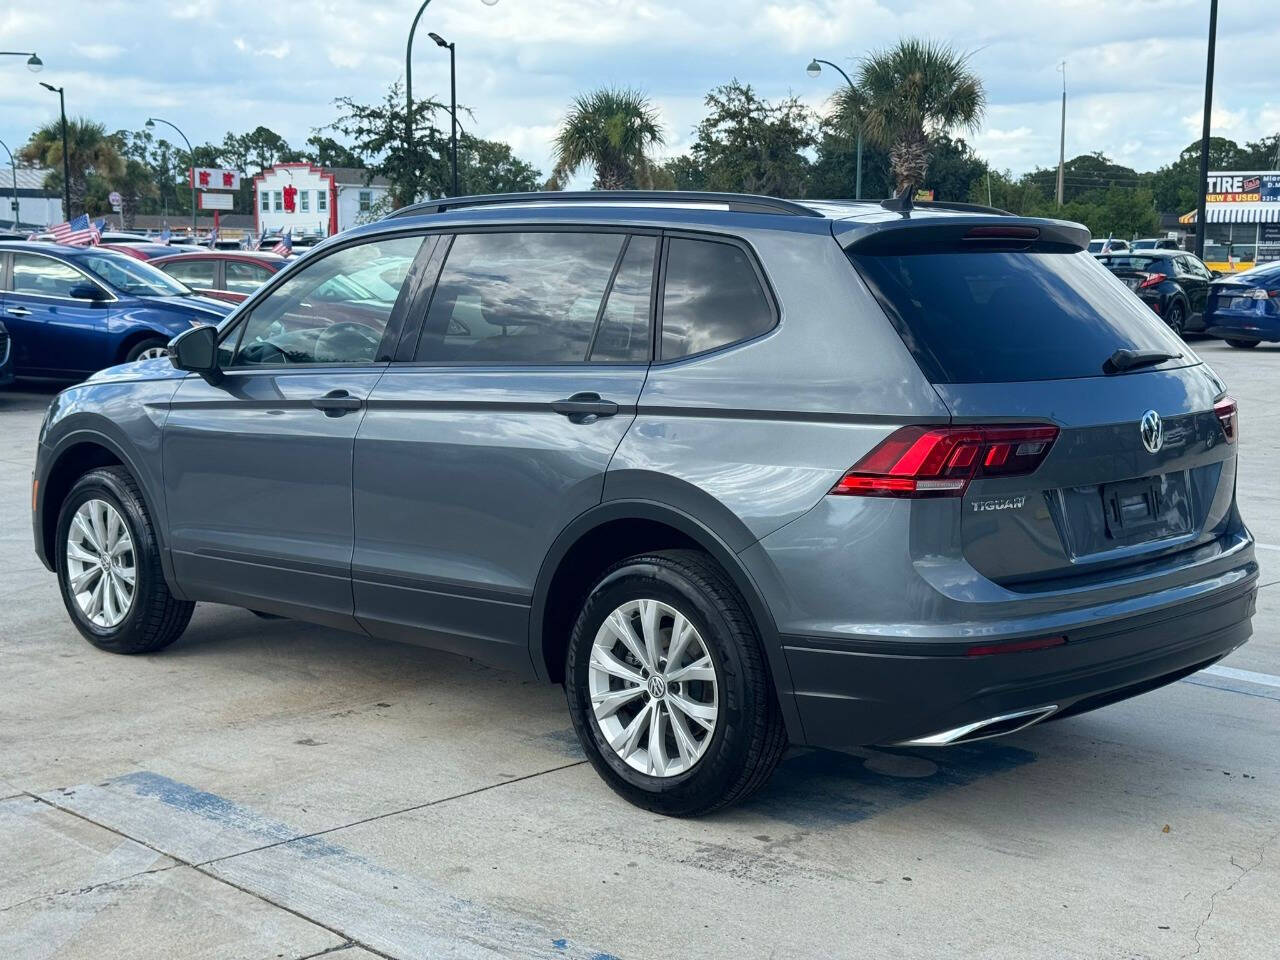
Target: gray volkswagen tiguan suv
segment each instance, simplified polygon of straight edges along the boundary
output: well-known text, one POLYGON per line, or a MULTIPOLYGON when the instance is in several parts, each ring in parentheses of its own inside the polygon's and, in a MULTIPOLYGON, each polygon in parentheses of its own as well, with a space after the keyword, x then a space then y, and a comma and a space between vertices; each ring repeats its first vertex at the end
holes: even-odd
POLYGON ((1216 374, 1090 254, 1084 227, 965 205, 787 201, 737 195, 618 193, 463 198, 418 205, 332 238, 287 267, 220 324, 183 332, 168 358, 109 368, 54 399, 41 430, 32 501, 36 551, 57 576, 72 623, 98 648, 121 653, 155 652, 182 634, 197 600, 225 603, 386 639, 425 644, 564 685, 573 723, 590 760, 609 785, 634 803, 670 814, 697 814, 740 799, 765 782, 788 743, 834 748, 959 744, 1102 706, 1190 674, 1228 654, 1248 638, 1258 576, 1252 541, 1235 505, 1237 410, 1216 374))

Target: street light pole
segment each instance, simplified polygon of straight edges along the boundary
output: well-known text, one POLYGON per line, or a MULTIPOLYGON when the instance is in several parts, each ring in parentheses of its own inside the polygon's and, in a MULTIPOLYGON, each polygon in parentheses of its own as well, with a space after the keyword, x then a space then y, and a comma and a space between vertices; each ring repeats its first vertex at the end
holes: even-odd
POLYGON ((64 88, 54 86, 45 82, 39 84, 52 92, 56 92, 59 96, 63 147, 64 197, 64 219, 69 222, 71 218, 70 207, 70 188, 69 163, 68 132, 65 105, 64 88))
MULTIPOLYGON (((863 136, 860 123, 856 135, 856 162, 855 199, 862 199, 863 136)), ((821 64, 825 64, 836 70, 844 79, 851 90, 856 90, 855 85, 845 70, 828 60, 814 58, 805 70, 808 75, 815 78, 821 74, 821 64)))
POLYGON ((180 135, 186 144, 189 153, 190 163, 189 175, 191 186, 192 225, 192 242, 195 242, 197 233, 196 189, 195 184, 194 151, 188 138, 175 124, 160 118, 148 118, 145 124, 147 128, 154 129, 155 123, 162 123, 170 127, 180 135))
POLYGON ((1199 181, 1197 187, 1197 205, 1195 254, 1198 259, 1203 259, 1206 234, 1206 190, 1209 167, 1209 158, 1214 67, 1215 61, 1218 0, 1211 0, 1206 69, 1204 108, 1199 165, 1199 181))
POLYGON ((10 159, 12 175, 12 206, 11 210, 13 217, 13 227, 16 231, 18 227, 19 218, 18 214, 19 208, 19 204, 17 192, 16 171, 16 163, 13 155, 11 151, 3 141, 0 141, 0 145, 4 148, 10 159))
POLYGON ((1060 157, 1057 180, 1056 198, 1058 207, 1062 206, 1064 202, 1065 137, 1066 87, 1066 62, 1064 59, 1059 66, 1063 76, 1062 87, 1061 123, 1060 138, 1060 157))
POLYGON ((0 51, 0 56, 28 56, 27 63, 28 68, 34 73, 38 73, 43 67, 43 63, 36 53, 32 52, 18 51, 0 51))
POLYGON ((428 35, 439 47, 448 49, 450 57, 451 103, 451 151, 452 193, 455 197, 459 195, 459 183, 457 149, 457 110, 455 44, 451 42, 447 42, 438 34, 433 32, 428 35))

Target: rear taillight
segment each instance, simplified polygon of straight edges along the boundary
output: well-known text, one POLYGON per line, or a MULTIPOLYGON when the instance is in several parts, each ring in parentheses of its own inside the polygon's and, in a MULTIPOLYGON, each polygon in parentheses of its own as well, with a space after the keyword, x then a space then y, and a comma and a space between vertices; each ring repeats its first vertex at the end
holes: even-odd
POLYGON ((1266 300, 1272 298, 1280 298, 1280 289, 1269 290, 1259 287, 1251 289, 1248 293, 1243 295, 1247 298, 1257 300, 1266 300))
POLYGON ((1237 403, 1233 398, 1227 397, 1214 404, 1214 412, 1222 427, 1227 442, 1234 444, 1238 439, 1238 410, 1237 403))
POLYGON ((1020 425, 1016 426, 904 426, 882 441, 847 472, 830 492, 837 495, 846 495, 911 498, 961 496, 973 478, 1030 474, 1043 462, 1058 435, 1058 427, 1043 425, 1020 425))
POLYGON ((1147 276, 1139 283, 1139 289, 1155 286, 1163 282, 1167 279, 1167 275, 1163 273, 1153 273, 1145 275, 1147 276))

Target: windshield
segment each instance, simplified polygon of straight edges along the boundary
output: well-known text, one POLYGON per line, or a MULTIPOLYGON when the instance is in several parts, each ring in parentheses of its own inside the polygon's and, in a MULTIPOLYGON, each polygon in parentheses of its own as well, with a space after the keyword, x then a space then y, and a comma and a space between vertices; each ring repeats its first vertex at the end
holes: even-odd
POLYGON ((927 376, 935 383, 994 383, 1102 376, 1104 362, 1118 349, 1190 354, 1179 338, 1170 332, 1160 318, 1089 253, 1029 252, 943 252, 899 255, 851 255, 852 260, 927 376))
POLYGON ((153 266, 124 255, 104 253, 86 255, 78 263, 118 290, 133 296, 164 297, 187 296, 193 292, 189 288, 153 266))

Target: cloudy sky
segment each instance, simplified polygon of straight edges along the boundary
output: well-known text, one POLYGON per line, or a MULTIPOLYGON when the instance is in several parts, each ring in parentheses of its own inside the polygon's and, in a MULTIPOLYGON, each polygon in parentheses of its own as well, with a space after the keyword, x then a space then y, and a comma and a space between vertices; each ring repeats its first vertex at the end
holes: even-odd
MULTIPOLYGON (((598 84, 635 85, 649 93, 661 111, 671 154, 687 150, 707 89, 737 76, 770 98, 795 93, 821 111, 837 77, 807 78, 804 67, 813 55, 851 66, 858 56, 907 34, 923 34, 974 52, 972 63, 987 85, 990 107, 974 146, 998 167, 1020 172, 1056 163, 1062 59, 1068 61, 1068 156, 1094 149, 1142 170, 1170 162, 1199 132, 1209 0, 899 0, 497 0, 432 0, 419 31, 414 60, 415 93, 448 97, 447 55, 425 37, 432 29, 459 45, 459 99, 475 112, 474 132, 510 142, 519 154, 548 173, 552 136, 573 94, 598 84)), ((220 138, 264 123, 296 144, 335 117, 332 99, 343 94, 372 102, 404 71, 404 38, 419 0, 0 0, 0 48, 37 51, 47 65, 37 78, 16 58, 0 58, 0 138, 15 150, 38 124, 56 117, 57 97, 36 85, 39 79, 66 87, 68 113, 100 119, 111 129, 138 128, 151 113, 173 120, 197 143, 220 138)), ((1280 86, 1275 67, 1280 39, 1276 0, 1227 0, 1220 13, 1213 133, 1243 141, 1280 131, 1280 86)))

